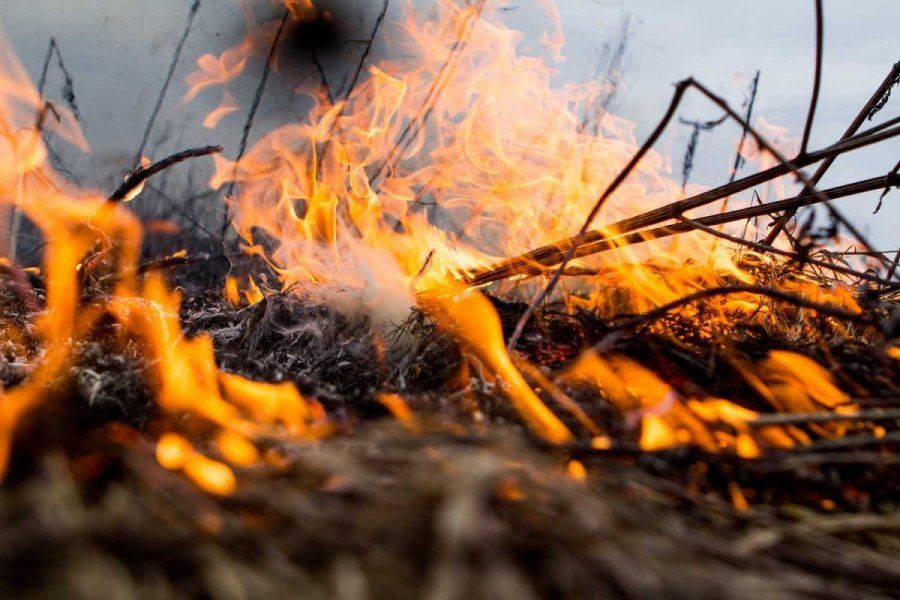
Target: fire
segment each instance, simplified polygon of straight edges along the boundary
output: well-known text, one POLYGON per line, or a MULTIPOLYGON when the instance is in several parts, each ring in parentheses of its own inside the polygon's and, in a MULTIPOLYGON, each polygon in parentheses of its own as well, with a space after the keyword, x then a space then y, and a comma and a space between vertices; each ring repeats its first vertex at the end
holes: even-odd
MULTIPOLYGON (((237 161, 216 156, 211 187, 235 189, 226 201, 248 252, 261 256, 278 273, 282 285, 328 301, 337 308, 369 311, 380 323, 399 323, 416 306, 456 337, 468 357, 499 386, 533 434, 554 445, 572 442, 576 435, 528 383, 536 380, 588 432, 595 450, 611 449, 616 443, 542 373, 507 351, 499 317, 485 294, 464 284, 472 271, 567 237, 577 231, 599 196, 637 151, 633 124, 604 111, 598 101, 610 84, 559 85, 555 78, 564 43, 560 14, 550 0, 537 1, 551 26, 536 49, 503 23, 505 3, 439 1, 429 10, 417 11, 406 1, 403 20, 390 26, 391 55, 372 64, 345 98, 332 102, 324 89, 302 89, 312 106, 302 119, 267 133, 237 161)), ((0 203, 29 217, 45 235, 46 304, 35 322, 41 349, 25 382, 0 394, 0 472, 6 467, 16 426, 65 380, 77 341, 87 339, 103 317, 117 322, 119 342, 139 345, 149 365, 147 381, 163 413, 163 432, 156 447, 156 459, 165 468, 181 472, 211 494, 230 494, 239 486, 233 468, 249 467, 261 460, 257 440, 274 436, 310 442, 330 433, 320 406, 289 383, 261 383, 218 369, 211 336, 184 337, 179 316, 181 296, 158 275, 137 273, 143 228, 126 206, 95 194, 73 193, 51 170, 35 116, 48 110, 9 50, 0 43, 0 203), (102 292, 84 294, 85 281, 102 272, 102 292)), ((710 453, 729 452, 753 459, 769 448, 787 448, 810 442, 806 433, 790 426, 753 427, 760 414, 724 398, 689 396, 631 357, 588 350, 558 379, 589 383, 622 414, 649 452, 691 443, 710 453)), ((696 232, 573 261, 581 276, 569 278, 557 297, 569 308, 589 308, 605 318, 645 311, 724 282, 759 283, 775 259, 696 232)), ((772 409, 779 412, 854 411, 858 409, 821 366, 797 354, 776 350, 758 364, 735 366, 772 409)), ((776 309, 759 296, 746 292, 684 308, 684 316, 703 314, 709 326, 698 336, 730 331, 733 320, 786 331, 813 326, 798 309, 776 309)), ((651 151, 600 214, 598 222, 613 222, 682 197, 665 159, 651 151)), ((217 55, 205 53, 188 79, 187 102, 211 88, 229 86, 279 30, 273 22, 257 25, 239 44, 217 55)), ((849 289, 829 290, 799 276, 781 282, 782 289, 851 311, 861 311, 849 289)), ((262 302, 266 295, 252 278, 227 278, 223 294, 234 307, 262 302)), ((59 107, 39 124, 86 151, 87 145, 71 113, 59 107)), ((402 396, 383 392, 378 399, 412 431, 421 426, 402 396)), ((239 108, 227 88, 203 124, 211 129, 239 108)), ((297 22, 321 15, 311 0, 283 0, 287 18, 297 22)), ((503 291, 529 299, 542 282, 530 281, 503 291)), ((578 481, 588 477, 583 464, 572 461, 566 471, 578 481)), ((848 425, 816 426, 819 435, 842 435, 848 425)), ((735 506, 747 502, 735 487, 735 506)))
MULTIPOLYGON (((364 310, 389 323, 402 321, 409 307, 417 305, 457 338, 503 385, 510 400, 534 432, 552 442, 567 442, 573 435, 530 388, 506 352, 496 315, 480 293, 464 291, 460 284, 472 270, 567 237, 577 230, 599 195, 637 150, 633 124, 598 108, 596 99, 609 89, 609 82, 559 86, 553 77, 565 43, 558 9, 552 1, 535 2, 548 16, 549 27, 538 50, 523 43, 524 35, 503 24, 503 3, 439 1, 431 10, 419 10, 406 1, 403 18, 385 37, 390 40, 390 57, 369 64, 366 76, 342 99, 332 102, 320 87, 300 90, 313 104, 303 119, 265 134, 237 163, 217 156, 212 188, 237 183, 229 202, 235 228, 246 242, 248 251, 263 256, 278 273, 285 287, 323 298, 340 309, 364 310), (260 233, 275 244, 268 251, 255 243, 260 233)), ((776 264, 772 258, 696 232, 573 262, 588 275, 569 278, 561 297, 570 308, 585 307, 607 316, 646 311, 691 293, 730 282, 760 284, 760 266, 776 264)), ((590 377, 621 410, 642 421, 642 446, 651 450, 691 441, 711 452, 727 449, 748 456, 758 456, 757 440, 745 426, 754 414, 722 399, 683 399, 649 370, 625 358, 585 355, 572 372, 590 377)), ((681 197, 662 156, 651 151, 597 219, 608 223, 681 197)), ((700 310, 723 332, 736 317, 768 327, 787 327, 791 317, 754 294, 737 294, 684 309, 686 315, 700 310)), ((784 282, 783 289, 856 312, 860 309, 849 290, 828 290, 800 278, 784 282)), ((780 401, 789 392, 782 383, 769 387, 762 381, 774 409, 797 410, 797 401, 780 401)), ((759 124, 788 153, 795 142, 784 129, 760 120, 759 124)), ((283 1, 293 20, 302 20, 316 8, 310 1, 283 1)), ((796 439, 769 428, 756 435, 779 447, 789 446, 796 439)), ((764 168, 771 157, 747 143, 743 154, 764 168)), ((527 283, 508 291, 529 299, 537 288, 527 283)), ((205 69, 189 77, 193 95, 205 69)), ((249 54, 245 43, 222 55, 249 54)), ((784 193, 786 180, 777 182, 770 193, 784 193)), ((598 433, 585 415, 578 415, 595 437, 598 433)), ((257 31, 273 31, 272 22, 258 26, 257 31)), ((797 318, 797 327, 810 327, 807 319, 797 318)), ((762 373, 778 371, 769 364, 762 373)))
POLYGON ((572 433, 547 407, 537 396, 513 364, 506 352, 499 320, 489 301, 477 291, 462 291, 452 296, 436 295, 423 299, 425 308, 430 311, 441 325, 449 329, 482 361, 492 374, 502 380, 508 396, 525 421, 536 434, 553 443, 562 443, 572 440, 572 433))
MULTIPOLYGON (((43 102, 8 47, 0 39, 0 209, 18 209, 40 229, 46 240, 43 269, 46 285, 46 305, 36 318, 36 335, 41 345, 26 381, 0 393, 0 473, 4 472, 10 457, 10 448, 18 425, 26 415, 55 394, 67 377, 77 341, 87 339, 103 316, 113 317, 121 326, 120 341, 140 344, 150 368, 148 383, 163 411, 200 439, 208 432, 225 461, 214 460, 174 430, 163 434, 157 447, 157 458, 165 468, 178 469, 211 493, 227 494, 235 490, 235 477, 228 463, 240 466, 251 464, 258 456, 253 440, 264 434, 311 440, 326 434, 326 428, 292 384, 264 384, 222 372, 216 366, 211 338, 202 335, 186 340, 179 321, 180 294, 170 289, 158 274, 137 275, 142 233, 139 221, 125 206, 94 193, 74 194, 48 165, 40 130, 34 126, 34 116, 42 110, 43 102), (83 292, 85 280, 102 273, 104 282, 100 298, 83 292)), ((45 126, 82 149, 88 149, 72 115, 58 106, 45 126)), ((261 293, 253 284, 251 296, 261 293)))
MULTIPOLYGON (((552 2, 539 2, 551 19, 541 50, 523 44, 523 35, 504 26, 502 4, 476 2, 466 6, 444 0, 428 11, 405 4, 405 18, 389 32, 392 56, 375 62, 346 98, 330 103, 321 88, 301 90, 313 104, 303 120, 269 132, 236 163, 217 156, 212 188, 236 181, 236 193, 229 200, 234 226, 252 252, 264 255, 279 273, 285 287, 293 286, 345 306, 360 306, 387 321, 396 321, 420 294, 506 258, 567 237, 577 230, 597 197, 637 150, 633 124, 597 108, 595 100, 608 90, 608 82, 558 86, 553 78, 563 40, 558 12, 552 2), (277 244, 266 252, 255 241, 260 233, 277 244)), ((571 278, 564 297, 570 305, 595 308, 605 315, 648 310, 692 292, 733 280, 752 285, 759 279, 754 264, 772 264, 773 259, 698 232, 578 260, 572 265, 599 275, 571 278)), ((611 222, 681 197, 664 158, 652 151, 597 220, 611 222)), ((803 293, 822 293, 835 303, 855 306, 853 299, 800 285, 803 293)), ((731 301, 724 309, 755 313, 760 303, 731 301)), ((511 291, 527 298, 535 291, 532 283, 511 291)), ((785 133, 770 125, 782 147, 790 145, 785 133)), ((762 162, 764 155, 756 152, 750 158, 762 162)))

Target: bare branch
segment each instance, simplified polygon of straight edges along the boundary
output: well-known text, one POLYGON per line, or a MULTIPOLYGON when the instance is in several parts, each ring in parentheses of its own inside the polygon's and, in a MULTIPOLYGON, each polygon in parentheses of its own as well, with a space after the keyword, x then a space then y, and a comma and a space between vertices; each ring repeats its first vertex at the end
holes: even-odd
POLYGON ((130 193, 139 188, 146 180, 160 172, 188 159, 222 152, 223 148, 219 146, 207 146, 188 150, 177 153, 147 167, 138 169, 127 176, 125 180, 119 188, 109 196, 108 200, 118 202, 126 199, 130 193))

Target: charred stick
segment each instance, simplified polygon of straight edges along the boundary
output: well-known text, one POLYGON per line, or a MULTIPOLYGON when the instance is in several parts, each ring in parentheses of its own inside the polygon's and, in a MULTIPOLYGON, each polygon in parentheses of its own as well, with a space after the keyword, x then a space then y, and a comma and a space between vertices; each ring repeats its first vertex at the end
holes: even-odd
MULTIPOLYGON (((613 231, 623 234, 661 223, 671 219, 673 213, 680 213, 704 206, 788 173, 789 169, 782 163, 771 168, 708 191, 614 223, 601 230, 592 230, 585 233, 579 245, 585 246, 609 241, 611 236, 603 231, 613 231)), ((474 273, 466 279, 473 285, 480 285, 515 275, 536 265, 551 267, 560 263, 569 249, 577 246, 575 236, 506 260, 499 264, 474 273)), ((864 136, 857 136, 802 157, 794 163, 801 168, 833 156, 871 145, 900 135, 900 127, 864 136)), ((576 258, 593 252, 575 254, 576 258)), ((783 209, 770 209, 768 212, 776 212, 783 209)), ((773 203, 762 206, 770 207, 773 203)))
POLYGON ((866 434, 850 436, 840 438, 817 440, 810 445, 799 449, 811 452, 822 450, 833 450, 864 447, 868 446, 889 445, 900 443, 900 431, 891 431, 879 437, 873 434, 866 434))
MULTIPOLYGON (((602 239, 590 244, 582 245, 577 252, 576 258, 582 257, 630 245, 634 245, 693 231, 699 227, 683 222, 602 239)), ((807 194, 790 199, 778 201, 763 205, 756 205, 745 208, 698 218, 692 222, 709 227, 757 217, 788 208, 811 205, 819 201, 816 197, 807 194)), ((485 285, 494 281, 514 276, 534 276, 546 273, 540 264, 528 263, 521 266, 514 272, 488 271, 474 279, 469 280, 472 285, 485 285)), ((884 178, 875 178, 856 183, 829 189, 825 192, 833 199, 846 197, 878 189, 884 182, 884 178)), ((857 273, 857 275, 875 283, 889 282, 868 274, 857 273)), ((573 271, 569 267, 565 275, 585 275, 590 273, 573 271)))
MULTIPOLYGON (((628 245, 633 245, 692 231, 696 228, 683 222, 652 229, 598 239, 597 241, 579 247, 575 257, 578 258, 628 245)), ((753 218, 787 209, 815 204, 821 200, 817 197, 807 193, 793 198, 777 201, 761 205, 755 205, 741 209, 697 218, 694 222, 707 226, 723 224, 753 218)), ((472 285, 483 285, 497 280, 520 275, 538 275, 544 273, 543 265, 528 262, 519 265, 518 269, 514 271, 494 269, 473 275, 469 280, 472 285)), ((824 192, 829 198, 838 199, 879 189, 886 183, 883 176, 829 189, 824 192)), ((673 208, 669 214, 669 218, 677 218, 678 212, 673 208)), ((900 182, 900 177, 891 180, 900 182)))
MULTIPOLYGON (((886 77, 854 119, 840 140, 846 140, 854 136, 873 110, 890 90, 896 82, 897 77, 900 76, 900 62, 896 62, 886 77)), ((783 214, 774 225, 764 241, 771 245, 786 225, 796 214, 796 209, 783 214)), ((825 159, 810 179, 814 182, 818 182, 832 165, 838 155, 825 159)))
POLYGON ((111 201, 123 201, 134 191, 140 187, 147 179, 177 164, 193 158, 222 152, 223 148, 219 146, 206 146, 180 152, 157 162, 147 167, 140 168, 128 175, 122 185, 107 198, 111 201))
POLYGON ((174 255, 142 263, 139 270, 140 273, 159 271, 178 266, 206 263, 212 260, 227 259, 225 256, 211 256, 206 253, 199 253, 194 255, 174 255))
POLYGON ((775 300, 816 311, 823 315, 863 325, 878 326, 878 321, 870 316, 845 310, 837 307, 812 301, 796 295, 765 286, 737 285, 712 288, 698 291, 617 324, 612 325, 609 331, 612 332, 631 328, 649 323, 664 317, 672 311, 701 300, 738 293, 749 293, 768 297, 775 300))

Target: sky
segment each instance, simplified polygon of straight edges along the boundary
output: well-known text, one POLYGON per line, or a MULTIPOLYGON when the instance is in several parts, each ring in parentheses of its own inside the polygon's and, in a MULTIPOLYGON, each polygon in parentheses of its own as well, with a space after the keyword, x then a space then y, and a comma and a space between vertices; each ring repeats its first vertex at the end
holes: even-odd
MULTIPOLYGON (((737 107, 744 100, 748 83, 758 69, 761 73, 755 114, 799 137, 802 133, 812 85, 814 27, 813 0, 757 0, 750 2, 707 0, 558 0, 567 40, 558 76, 561 81, 581 81, 594 76, 605 45, 616 44, 626 23, 629 35, 614 112, 636 123, 636 138, 643 141, 667 108, 676 81, 692 75, 737 107)), ((90 157, 65 154, 66 166, 88 185, 109 187, 129 167, 166 75, 177 42, 183 32, 192 0, 1 0, 0 26, 34 80, 38 80, 50 37, 55 37, 75 84, 74 89, 88 139, 94 151, 90 157)), ((825 0, 825 53, 821 98, 811 139, 811 149, 834 143, 900 55, 900 39, 895 28, 900 19, 900 3, 896 0, 825 0)), ((156 158, 186 147, 221 142, 230 157, 235 155, 244 118, 229 118, 214 132, 200 126, 205 114, 218 103, 219 95, 209 94, 184 104, 185 78, 203 52, 219 52, 241 38, 245 26, 236 0, 203 0, 148 145, 156 158)), ((877 216, 872 214, 879 193, 842 200, 837 204, 882 250, 899 247, 900 191, 892 193, 877 216)), ((740 131, 736 126, 724 125, 700 139, 692 182, 710 186, 726 181, 740 131)), ((900 141, 896 140, 839 159, 822 184, 828 186, 885 174, 900 160, 900 141)), ((276 75, 268 86, 253 138, 297 112, 291 83, 276 75)), ((370 30, 382 1, 345 0, 336 8, 346 19, 345 36, 358 37, 370 30)), ((531 33, 545 26, 544 13, 533 8, 531 1, 506 1, 510 25, 531 33)), ((682 156, 690 133, 687 127, 675 125, 657 148, 672 161, 673 177, 680 178, 682 156)), ((693 94, 678 112, 680 118, 715 120, 721 112, 693 94)), ((197 167, 179 166, 162 185, 173 191, 187 184, 197 167)), ((899 91, 882 113, 876 121, 900 115, 899 91)), ((47 91, 52 96, 63 84, 58 67, 52 66, 47 91)), ((350 44, 333 66, 353 64, 357 46, 350 44)), ((255 79, 253 85, 238 91, 238 99, 245 107, 254 93, 255 79)))

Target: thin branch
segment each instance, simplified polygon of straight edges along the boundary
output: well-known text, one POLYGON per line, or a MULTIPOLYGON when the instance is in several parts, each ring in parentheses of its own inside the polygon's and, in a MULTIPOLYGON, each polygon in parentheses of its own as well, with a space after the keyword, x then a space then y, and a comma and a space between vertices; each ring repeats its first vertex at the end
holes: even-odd
MULTIPOLYGON (((723 110, 733 119, 745 127, 753 137, 759 147, 775 157, 784 168, 799 178, 809 192, 821 198, 827 205, 827 197, 821 195, 794 162, 787 159, 758 132, 732 109, 723 99, 713 93, 701 83, 691 77, 678 83, 669 109, 646 142, 641 147, 632 159, 618 175, 595 204, 568 250, 560 265, 544 289, 535 297, 521 317, 508 344, 510 350, 514 348, 526 325, 537 308, 552 292, 565 270, 566 266, 583 240, 584 236, 601 208, 612 194, 630 174, 661 135, 670 121, 688 88, 693 87, 714 104, 723 110)), ((865 243, 864 238, 857 236, 861 242, 865 243)))
MULTIPOLYGON (((729 178, 729 183, 733 183, 743 162, 743 150, 749 130, 745 127, 742 127, 742 133, 735 154, 735 158, 729 178)), ((757 70, 753 80, 752 80, 749 94, 747 102, 747 111, 745 115, 745 120, 748 124, 752 122, 752 117, 756 99, 758 93, 761 71, 757 70)), ((729 198, 725 197, 723 212, 727 206, 729 198)))
MULTIPOLYGON (((900 77, 900 62, 896 62, 890 72, 856 116, 841 138, 841 142, 852 138, 875 108, 885 102, 887 96, 900 77)), ((773 226, 764 241, 771 245, 787 224, 795 215, 797 211, 789 211, 780 217, 773 226)), ((818 183, 837 158, 836 154, 822 163, 810 179, 813 183, 818 183)))
POLYGON ((371 33, 367 41, 362 54, 359 60, 346 92, 344 95, 346 99, 349 99, 357 85, 363 69, 371 52, 375 40, 389 8, 390 0, 384 0, 383 6, 376 20, 371 33))
POLYGON ((690 120, 679 118, 679 123, 693 127, 685 153, 682 170, 682 191, 685 190, 694 166, 694 159, 698 145, 701 132, 712 130, 727 120, 727 115, 724 115, 717 120, 707 121, 690 120))
POLYGON ((67 104, 78 121, 84 122, 79 110, 74 92, 74 79, 65 65, 59 46, 55 38, 51 37, 45 57, 38 86, 38 93, 41 98, 43 97, 49 70, 50 63, 54 54, 56 55, 59 68, 62 73, 64 78, 63 97, 67 104))
POLYGON ((886 278, 889 280, 893 279, 894 276, 897 271, 898 267, 898 263, 900 263, 900 249, 898 249, 894 257, 887 273, 886 278))
POLYGON ((320 79, 321 84, 326 94, 326 96, 330 104, 334 104, 335 100, 323 66, 320 61, 314 47, 313 46, 310 50, 311 57, 320 79))
MULTIPOLYGON (((589 244, 581 245, 576 256, 581 257, 610 250, 643 243, 697 230, 696 223, 707 227, 751 219, 768 214, 817 203, 820 199, 810 194, 803 194, 793 198, 772 202, 767 204, 755 205, 725 213, 719 213, 695 219, 692 224, 683 222, 600 239, 589 244)), ((473 275, 468 283, 479 286, 514 276, 534 276, 544 274, 545 270, 538 264, 533 261, 519 263, 514 271, 508 268, 483 272, 473 275)), ((880 189, 885 183, 885 178, 878 177, 828 189, 822 192, 832 199, 839 199, 880 189)), ((875 283, 881 283, 885 281, 869 274, 856 273, 861 277, 875 283)), ((566 275, 591 275, 591 272, 566 271, 566 275)), ((677 218, 679 214, 673 204, 669 218, 677 218)), ((900 179, 893 179, 900 184, 900 179)))
POLYGON ((465 49, 477 22, 480 18, 487 0, 478 0, 474 13, 466 24, 465 29, 455 41, 444 63, 440 69, 415 117, 409 120, 390 150, 385 159, 381 161, 369 181, 375 182, 389 169, 393 169, 395 162, 408 149, 409 145, 430 117, 438 100, 446 86, 452 78, 456 67, 456 61, 465 49))
POLYGON ((813 88, 805 127, 799 153, 802 155, 807 151, 808 144, 812 129, 821 87, 821 77, 822 73, 824 28, 823 23, 823 11, 822 0, 815 0, 816 26, 816 39, 815 68, 813 88))
POLYGON ((119 188, 108 197, 109 201, 121 201, 127 199, 129 194, 138 189, 146 180, 164 170, 189 159, 222 152, 223 148, 219 146, 207 146, 179 152, 147 167, 138 169, 129 174, 119 188))
POLYGON ((135 155, 133 162, 133 168, 137 168, 140 163, 150 135, 162 106, 164 100, 178 64, 186 41, 189 36, 194 21, 200 7, 201 0, 194 0, 189 13, 187 23, 180 39, 177 45, 164 82, 156 101, 155 105, 144 131, 141 143, 135 155))
MULTIPOLYGON (((268 77, 271 71, 277 47, 291 11, 286 9, 282 17, 268 54, 262 75, 258 84, 252 104, 243 128, 232 179, 227 191, 226 196, 234 195, 236 173, 238 164, 245 154, 248 140, 256 114, 262 99, 265 89, 268 77)), ((221 237, 224 241, 230 223, 226 215, 221 232, 221 237)))

